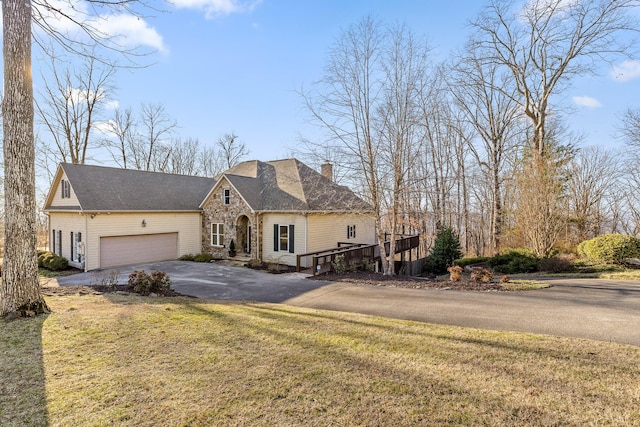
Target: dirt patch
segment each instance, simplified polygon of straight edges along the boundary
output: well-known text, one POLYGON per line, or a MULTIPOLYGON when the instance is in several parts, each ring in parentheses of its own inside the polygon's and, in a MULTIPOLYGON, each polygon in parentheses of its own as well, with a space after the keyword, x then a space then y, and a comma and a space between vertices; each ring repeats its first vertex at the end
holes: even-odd
POLYGON ((399 276, 387 276, 378 273, 357 271, 343 274, 329 273, 321 275, 315 276, 311 279, 345 282, 366 286, 380 286, 401 288, 422 289, 446 289, 472 291, 511 291, 499 283, 484 283, 467 280, 458 282, 448 281, 438 281, 430 278, 399 276))

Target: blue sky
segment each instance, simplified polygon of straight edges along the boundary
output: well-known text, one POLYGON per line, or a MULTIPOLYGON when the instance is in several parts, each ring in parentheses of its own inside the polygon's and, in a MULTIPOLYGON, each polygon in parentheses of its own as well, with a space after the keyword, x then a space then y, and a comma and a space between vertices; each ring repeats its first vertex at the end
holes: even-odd
MULTIPOLYGON (((297 90, 309 86, 321 77, 329 49, 341 30, 370 14, 386 23, 404 23, 416 34, 426 36, 434 50, 434 60, 444 60, 452 48, 460 47, 469 31, 466 23, 475 17, 484 2, 476 0, 435 1, 431 0, 366 1, 362 0, 267 0, 246 2, 233 0, 175 0, 166 12, 140 20, 118 19, 113 31, 125 32, 129 42, 137 41, 158 50, 148 59, 155 64, 147 68, 118 72, 116 80, 117 89, 112 100, 122 108, 131 107, 138 111, 141 103, 159 103, 179 125, 177 136, 197 138, 203 144, 211 144, 223 134, 234 132, 251 152, 250 158, 266 160, 286 157, 298 143, 299 133, 312 138, 320 136, 306 122, 307 117, 297 90)), ((572 128, 586 133, 584 144, 608 146, 616 143, 613 137, 618 115, 629 106, 640 106, 640 62, 629 62, 624 70, 611 70, 605 65, 600 76, 579 78, 563 95, 565 104, 573 109, 567 119, 572 128)), ((38 74, 36 61, 34 75, 38 74)))

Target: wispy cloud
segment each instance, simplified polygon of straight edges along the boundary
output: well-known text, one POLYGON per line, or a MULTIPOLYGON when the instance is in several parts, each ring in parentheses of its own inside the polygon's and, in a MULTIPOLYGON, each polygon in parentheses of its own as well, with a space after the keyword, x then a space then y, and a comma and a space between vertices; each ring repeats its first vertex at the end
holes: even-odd
POLYGON ((598 108, 602 106, 602 104, 596 99, 591 97, 585 96, 574 96, 573 101, 576 105, 589 108, 598 108))
POLYGON ((261 0, 174 0, 173 4, 178 8, 200 10, 204 12, 207 19, 212 19, 236 13, 250 12, 263 1, 261 0))
MULTIPOLYGON (((130 14, 96 14, 96 8, 91 8, 88 2, 80 0, 49 0, 45 3, 50 7, 44 7, 34 4, 34 19, 42 22, 55 31, 68 37, 80 40, 85 36, 77 23, 81 23, 94 29, 99 36, 124 48, 134 48, 140 46, 149 47, 161 52, 167 52, 161 35, 143 19, 130 14)), ((34 31, 43 31, 36 26, 34 31)))
POLYGON ((628 60, 623 62, 619 65, 613 67, 611 73, 612 78, 619 82, 626 82, 640 77, 640 60, 628 60))
POLYGON ((147 46, 165 54, 168 51, 164 44, 162 36, 144 20, 132 15, 121 14, 123 15, 111 15, 99 17, 102 21, 100 25, 102 31, 116 38, 118 44, 128 46, 147 46))

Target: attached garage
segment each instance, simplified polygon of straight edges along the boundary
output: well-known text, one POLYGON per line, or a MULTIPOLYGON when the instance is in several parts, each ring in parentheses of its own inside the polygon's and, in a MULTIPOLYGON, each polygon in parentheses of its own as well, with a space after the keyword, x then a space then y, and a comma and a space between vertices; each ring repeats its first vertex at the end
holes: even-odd
POLYGON ((160 234, 152 234, 120 236, 100 237, 100 268, 105 268, 133 264, 178 259, 178 233, 162 233, 160 234))

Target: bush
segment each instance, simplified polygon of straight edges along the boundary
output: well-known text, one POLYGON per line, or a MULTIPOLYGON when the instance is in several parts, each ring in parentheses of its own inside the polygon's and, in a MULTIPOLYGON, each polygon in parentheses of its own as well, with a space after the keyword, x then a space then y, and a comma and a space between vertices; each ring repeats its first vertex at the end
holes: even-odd
POLYGON ((463 268, 470 265, 486 263, 490 258, 491 257, 468 257, 470 258, 465 258, 457 259, 453 261, 453 265, 459 266, 463 268))
POLYGON ((507 274, 530 273, 539 271, 540 267, 540 260, 536 255, 525 249, 511 249, 502 254, 494 256, 487 261, 487 264, 496 271, 502 273, 507 274))
POLYGON ((148 274, 143 270, 139 271, 137 270, 129 275, 128 284, 133 287, 133 291, 140 294, 145 295, 152 293, 162 293, 170 289, 171 285, 171 281, 166 272, 160 271, 154 271, 150 274, 148 274))
POLYGON ((490 283, 493 279, 493 273, 489 269, 481 267, 476 267, 472 269, 471 280, 484 283, 490 283))
POLYGON ((45 258, 49 258, 54 256, 54 254, 50 252, 46 251, 38 251, 38 256, 37 261, 39 269, 40 268, 45 268, 45 258))
POLYGON ((198 262, 210 262, 213 258, 213 256, 211 254, 207 253, 201 253, 194 256, 193 261, 198 262))
POLYGON ((624 260, 628 258, 640 258, 640 239, 630 236, 618 234, 607 234, 582 242, 578 247, 578 252, 580 256, 587 258, 595 262, 607 264, 623 264, 624 260))
POLYGON ((179 257, 179 260, 184 261, 194 261, 195 257, 195 255, 193 254, 186 254, 179 257))
POLYGON ((42 261, 42 267, 52 271, 59 271, 64 270, 68 268, 69 264, 67 259, 61 256, 53 254, 44 254, 42 261))
POLYGON ((540 261, 540 270, 542 271, 554 273, 559 273, 572 271, 574 268, 573 261, 567 256, 558 255, 560 256, 549 257, 551 258, 545 258, 540 261))
POLYGON ((345 261, 344 255, 337 255, 334 260, 331 264, 333 271, 339 274, 342 274, 346 272, 347 268, 345 261))
POLYGON ((453 261, 462 257, 461 245, 458 237, 454 230, 450 227, 443 227, 439 230, 434 243, 434 245, 427 259, 426 266, 432 273, 439 274, 446 272, 448 267, 453 265, 453 261))

